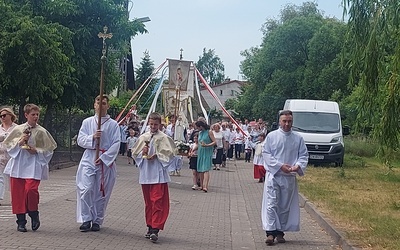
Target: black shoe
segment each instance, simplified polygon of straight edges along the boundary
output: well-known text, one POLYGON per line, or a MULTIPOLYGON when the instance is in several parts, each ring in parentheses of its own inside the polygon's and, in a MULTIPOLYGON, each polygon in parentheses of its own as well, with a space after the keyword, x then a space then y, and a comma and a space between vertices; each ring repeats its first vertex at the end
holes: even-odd
POLYGON ((151 233, 149 237, 152 242, 154 243, 158 241, 158 235, 159 229, 152 228, 150 231, 151 233))
POLYGON ((17 227, 17 231, 22 232, 27 232, 26 225, 27 221, 26 218, 26 214, 18 214, 16 215, 17 219, 16 222, 18 226, 17 227))
POLYGON ((151 233, 149 237, 150 239, 153 243, 157 242, 158 238, 158 233, 151 233))
POLYGON ((145 234, 145 238, 150 239, 151 234, 152 233, 148 232, 145 234))
POLYGON ((91 231, 100 231, 100 225, 97 223, 93 223, 91 229, 91 231))
POLYGON ((80 229, 81 232, 86 232, 90 230, 91 230, 91 221, 86 221, 88 222, 85 222, 81 225, 79 229, 80 229))
POLYGON ((150 226, 148 226, 148 230, 146 234, 145 233, 145 238, 150 239, 150 236, 152 231, 152 227, 150 226))
POLYGON ((19 224, 18 223, 17 230, 17 231, 22 232, 27 232, 27 229, 25 225, 19 224))
POLYGON ((39 212, 37 211, 33 211, 28 213, 31 218, 31 226, 33 231, 35 231, 40 227, 39 212))
POLYGON ((38 217, 37 219, 33 220, 32 218, 31 227, 34 232, 35 231, 40 227, 40 222, 38 217))
POLYGON ((273 235, 269 235, 265 241, 266 244, 270 246, 274 244, 275 237, 273 235))
POLYGON ((284 243, 287 241, 284 239, 284 235, 278 234, 276 238, 278 243, 284 243))

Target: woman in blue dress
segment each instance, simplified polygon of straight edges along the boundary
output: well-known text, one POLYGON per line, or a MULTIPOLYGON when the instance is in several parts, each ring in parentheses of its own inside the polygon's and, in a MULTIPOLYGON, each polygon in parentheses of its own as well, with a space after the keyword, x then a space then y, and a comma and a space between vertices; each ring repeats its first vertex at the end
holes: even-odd
POLYGON ((216 140, 211 130, 210 132, 210 126, 206 123, 201 120, 194 123, 199 131, 198 140, 198 149, 197 170, 198 174, 199 172, 201 188, 204 192, 208 192, 208 186, 210 177, 209 172, 212 166, 212 158, 214 147, 216 144, 216 140))

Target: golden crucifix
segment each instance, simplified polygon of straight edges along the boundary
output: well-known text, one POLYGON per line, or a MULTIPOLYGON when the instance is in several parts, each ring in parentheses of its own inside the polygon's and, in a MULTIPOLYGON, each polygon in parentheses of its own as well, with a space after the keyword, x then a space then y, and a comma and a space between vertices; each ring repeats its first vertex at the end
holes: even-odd
MULTIPOLYGON (((101 122, 102 106, 104 87, 104 68, 106 60, 106 51, 107 53, 106 39, 111 39, 113 35, 111 34, 113 33, 107 33, 109 27, 105 26, 104 25, 103 32, 99 32, 98 37, 102 39, 103 39, 102 55, 101 60, 101 72, 100 85, 99 104, 97 130, 101 130, 101 122)), ((100 141, 100 137, 96 142, 96 161, 99 157, 100 141)))

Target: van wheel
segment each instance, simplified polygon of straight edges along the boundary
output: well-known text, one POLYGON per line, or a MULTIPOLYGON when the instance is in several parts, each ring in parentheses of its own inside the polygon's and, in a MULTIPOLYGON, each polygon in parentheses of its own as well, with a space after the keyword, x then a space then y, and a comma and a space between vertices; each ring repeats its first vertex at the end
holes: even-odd
POLYGON ((335 162, 335 167, 342 167, 343 165, 343 160, 342 158, 339 162, 335 162))

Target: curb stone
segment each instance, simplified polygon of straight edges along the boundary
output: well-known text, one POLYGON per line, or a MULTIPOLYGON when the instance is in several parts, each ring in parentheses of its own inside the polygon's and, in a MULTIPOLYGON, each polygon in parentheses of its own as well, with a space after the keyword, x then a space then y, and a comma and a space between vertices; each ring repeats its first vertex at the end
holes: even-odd
POLYGON ((340 246, 343 250, 360 250, 362 249, 351 245, 346 239, 343 235, 344 234, 337 229, 316 209, 312 202, 307 199, 303 194, 299 193, 299 200, 300 206, 304 208, 307 212, 334 240, 336 244, 340 246))

